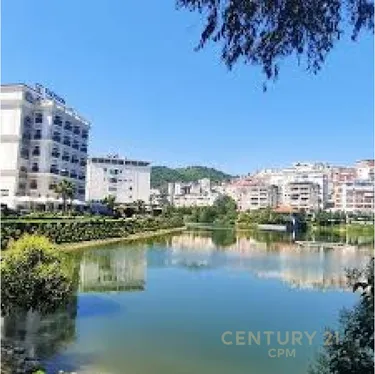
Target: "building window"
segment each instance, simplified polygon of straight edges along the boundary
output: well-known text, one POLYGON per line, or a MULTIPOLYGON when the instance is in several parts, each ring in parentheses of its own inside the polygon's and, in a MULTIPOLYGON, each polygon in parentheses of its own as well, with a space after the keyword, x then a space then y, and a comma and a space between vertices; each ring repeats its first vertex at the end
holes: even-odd
POLYGON ((37 112, 39 113, 35 113, 35 123, 43 123, 43 117, 42 113, 37 112))
POLYGON ((79 149, 79 145, 78 141, 74 140, 72 145, 72 149, 73 148, 77 150, 79 149))
POLYGON ((57 158, 61 157, 60 156, 59 148, 57 147, 53 147, 51 155, 53 156, 51 157, 57 158))
POLYGON ((51 173, 54 174, 59 174, 59 170, 58 169, 57 164, 52 164, 50 170, 51 173))
POLYGON ((80 166, 86 166, 86 160, 82 158, 80 161, 80 166))
POLYGON ((61 126, 62 124, 62 120, 60 116, 56 115, 54 118, 53 123, 56 125, 61 126))
POLYGON ((88 134, 87 130, 83 130, 82 133, 82 137, 83 139, 87 139, 88 138, 88 134))
POLYGON ((79 135, 80 134, 80 130, 79 126, 74 126, 74 128, 73 132, 75 135, 79 135))
POLYGON ((71 145, 71 141, 69 137, 65 136, 64 137, 63 144, 69 146, 71 145))
POLYGON ((36 180, 32 180, 30 183, 30 189, 35 190, 33 189, 37 189, 37 182, 36 180))
POLYGON ((32 156, 40 156, 40 148, 39 146, 35 146, 32 152, 32 156))
POLYGON ((64 129, 70 131, 72 130, 72 126, 70 121, 66 121, 64 127, 64 129))
POLYGON ((53 135, 52 139, 54 140, 52 141, 61 142, 61 134, 57 132, 54 132, 53 135))
POLYGON ((9 189, 1 189, 1 196, 9 196, 9 189))
POLYGON ((34 139, 37 140, 41 139, 42 137, 42 133, 41 129, 37 129, 34 134, 34 139))
POLYGON ((30 117, 28 116, 27 115, 24 119, 24 127, 26 128, 30 128, 32 121, 30 117))
POLYGON ((70 156, 68 152, 66 151, 63 152, 62 160, 65 161, 70 161, 70 156))
POLYGON ((22 148, 21 151, 21 158, 25 159, 29 159, 29 152, 27 148, 22 148))
POLYGON ((39 172, 39 168, 38 163, 33 163, 31 169, 32 172, 39 172))
POLYGON ((117 188, 115 187, 109 187, 108 190, 110 192, 116 192, 117 190, 117 188))

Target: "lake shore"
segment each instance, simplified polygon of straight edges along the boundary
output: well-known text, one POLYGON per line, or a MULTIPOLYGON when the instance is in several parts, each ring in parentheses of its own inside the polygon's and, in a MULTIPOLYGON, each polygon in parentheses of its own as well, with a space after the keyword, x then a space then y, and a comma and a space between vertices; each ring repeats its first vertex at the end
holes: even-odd
POLYGON ((65 243, 58 245, 58 249, 59 248, 65 251, 69 251, 100 246, 119 243, 124 243, 146 239, 154 238, 155 237, 177 233, 187 230, 185 226, 181 227, 168 229, 164 229, 153 231, 146 231, 141 233, 131 234, 125 237, 104 239, 96 240, 85 241, 72 243, 65 243))

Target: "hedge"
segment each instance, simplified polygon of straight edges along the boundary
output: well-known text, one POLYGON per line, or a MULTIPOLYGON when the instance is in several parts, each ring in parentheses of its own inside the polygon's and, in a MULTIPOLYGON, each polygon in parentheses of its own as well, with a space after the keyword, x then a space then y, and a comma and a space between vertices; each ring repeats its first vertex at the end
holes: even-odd
POLYGON ((3 221, 1 227, 1 249, 6 249, 11 239, 18 240, 24 233, 44 235, 53 242, 58 244, 63 243, 76 242, 128 236, 130 234, 146 231, 152 231, 183 226, 183 219, 177 216, 168 218, 158 217, 152 217, 132 219, 99 219, 87 221, 86 220, 62 221, 36 221, 38 220, 28 221, 21 220, 15 221, 3 221))

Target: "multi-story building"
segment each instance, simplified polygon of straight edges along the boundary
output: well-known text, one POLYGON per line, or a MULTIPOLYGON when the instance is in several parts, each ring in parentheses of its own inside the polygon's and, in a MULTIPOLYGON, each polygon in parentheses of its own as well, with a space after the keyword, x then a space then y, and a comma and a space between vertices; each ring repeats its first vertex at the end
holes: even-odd
POLYGON ((212 192, 211 193, 203 194, 189 194, 177 195, 173 197, 173 205, 177 207, 192 207, 196 206, 199 207, 208 206, 212 206, 217 198, 218 198, 219 194, 212 192))
POLYGON ((283 201, 286 195, 287 184, 295 182, 310 182, 319 185, 319 193, 318 202, 319 208, 323 209, 327 204, 329 197, 329 176, 331 168, 330 165, 323 163, 307 163, 300 162, 294 163, 291 167, 280 169, 267 169, 257 172, 253 177, 262 179, 266 183, 276 185, 278 186, 279 190, 278 200, 279 204, 287 204, 287 201, 283 201))
POLYGON ((86 199, 89 201, 93 201, 97 202, 103 200, 106 196, 111 195, 115 197, 115 201, 120 204, 131 203, 138 200, 143 200, 147 205, 150 201, 150 174, 151 170, 150 163, 145 161, 137 161, 110 155, 105 157, 93 157, 88 159, 87 168, 86 199))
POLYGON ((310 182, 290 182, 285 186, 284 193, 284 201, 286 205, 299 210, 312 211, 319 209, 320 189, 320 185, 310 182))
POLYGON ((367 180, 374 181, 375 167, 375 165, 374 160, 360 160, 355 163, 356 177, 359 180, 367 180))
POLYGON ((54 191, 55 185, 64 179, 71 181, 75 188, 75 198, 73 202, 77 204, 85 200, 85 185, 87 152, 90 123, 66 105, 64 100, 48 89, 38 84, 33 88, 23 84, 1 85, 1 134, 0 155, 1 185, 1 201, 12 208, 29 208, 36 205, 44 209, 51 209, 62 202, 54 191))
POLYGON ((336 186, 334 196, 335 210, 351 212, 373 213, 374 209, 374 181, 356 181, 354 182, 344 182, 336 186))
POLYGON ((242 211, 253 210, 268 208, 276 208, 278 203, 278 187, 273 185, 268 185, 261 182, 255 182, 246 188, 242 188, 241 191, 240 198, 237 203, 238 205, 238 209, 242 211))

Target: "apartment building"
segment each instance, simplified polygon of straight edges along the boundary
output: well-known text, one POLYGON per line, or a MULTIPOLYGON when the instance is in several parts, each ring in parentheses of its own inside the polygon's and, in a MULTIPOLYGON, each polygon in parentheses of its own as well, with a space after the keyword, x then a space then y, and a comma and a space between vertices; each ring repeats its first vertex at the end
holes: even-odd
POLYGON ((79 205, 85 200, 85 188, 87 153, 90 123, 66 104, 65 100, 57 95, 49 89, 39 84, 32 88, 25 84, 8 84, 1 86, 1 122, 0 167, 1 201, 12 208, 22 208, 39 207, 43 209, 52 209, 63 202, 54 191, 55 185, 64 179, 71 181, 75 187, 75 198, 73 203, 79 205))
POLYGON ((173 197, 173 205, 177 207, 195 207, 212 206, 217 198, 218 198, 219 194, 211 192, 212 193, 202 194, 189 194, 177 195, 173 197))
POLYGON ((374 212, 374 181, 357 181, 352 182, 343 182, 335 187, 335 191, 334 198, 335 206, 335 210, 351 212, 372 213, 374 212))
POLYGON ((93 157, 88 159, 87 168, 86 199, 89 201, 99 202, 109 195, 115 196, 116 202, 121 204, 130 203, 139 200, 143 200, 147 205, 150 201, 150 179, 151 167, 149 162, 131 160, 114 155, 109 155, 105 157, 93 157))
POLYGON ((356 177, 356 179, 361 180, 365 180, 374 181, 375 168, 375 164, 374 160, 360 160, 355 163, 356 177))
POLYGON ((286 185, 284 191, 284 199, 285 205, 295 208, 299 210, 312 211, 319 209, 320 203, 319 204, 320 196, 320 186, 312 182, 291 182, 286 185))

